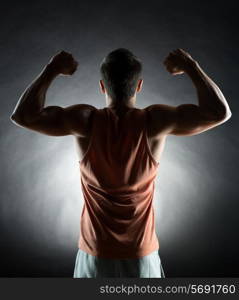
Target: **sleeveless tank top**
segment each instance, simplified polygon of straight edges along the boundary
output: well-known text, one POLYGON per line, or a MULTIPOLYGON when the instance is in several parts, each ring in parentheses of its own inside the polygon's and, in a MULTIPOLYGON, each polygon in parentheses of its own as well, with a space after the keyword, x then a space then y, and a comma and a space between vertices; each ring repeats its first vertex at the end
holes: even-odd
POLYGON ((146 130, 147 110, 135 108, 129 110, 124 116, 119 118, 109 107, 93 110, 91 136, 88 148, 83 158, 79 163, 82 192, 84 200, 80 223, 80 235, 77 246, 84 251, 94 256, 117 259, 130 258, 139 258, 159 249, 159 242, 155 230, 154 207, 153 208, 154 182, 159 164, 153 157, 149 147, 146 130))

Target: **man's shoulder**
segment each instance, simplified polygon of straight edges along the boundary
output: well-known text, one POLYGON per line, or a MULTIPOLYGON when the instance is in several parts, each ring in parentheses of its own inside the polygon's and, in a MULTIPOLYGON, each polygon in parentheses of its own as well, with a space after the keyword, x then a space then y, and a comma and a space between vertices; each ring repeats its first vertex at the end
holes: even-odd
POLYGON ((98 109, 92 105, 88 104, 76 104, 69 106, 64 108, 64 109, 66 113, 67 119, 73 128, 75 128, 76 135, 79 135, 85 137, 89 135, 89 133, 91 126, 91 122, 93 115, 94 112, 98 111, 98 109))
POLYGON ((95 106, 88 104, 73 104, 75 105, 68 106, 67 109, 81 112, 88 111, 93 111, 98 110, 95 106))
POLYGON ((170 119, 175 118, 176 107, 175 106, 171 106, 164 104, 153 104, 144 108, 144 109, 151 118, 152 120, 157 121, 160 119, 161 121, 161 123, 164 119, 165 121, 170 119))
POLYGON ((79 117, 87 121, 89 119, 93 112, 97 111, 98 109, 92 105, 88 104, 76 104, 63 108, 67 111, 68 115, 69 116, 73 118, 77 118, 78 119, 79 117))
POLYGON ((160 137, 163 135, 167 134, 168 130, 168 128, 172 126, 176 119, 176 107, 163 104, 153 104, 143 108, 146 112, 147 116, 147 122, 149 130, 151 134, 151 136, 160 137))
POLYGON ((165 104, 153 104, 151 105, 150 105, 142 109, 144 110, 151 113, 165 113, 171 108, 173 107, 165 104))

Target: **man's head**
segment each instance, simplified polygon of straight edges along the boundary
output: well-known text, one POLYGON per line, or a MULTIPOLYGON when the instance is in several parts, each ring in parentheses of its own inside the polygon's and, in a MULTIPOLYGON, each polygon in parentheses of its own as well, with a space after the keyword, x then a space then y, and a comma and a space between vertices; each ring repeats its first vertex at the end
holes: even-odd
POLYGON ((126 103, 135 93, 140 91, 142 87, 142 81, 141 77, 142 69, 142 63, 132 52, 127 49, 123 48, 118 48, 107 55, 104 59, 101 65, 100 70, 102 78, 100 82, 101 91, 104 93, 106 92, 113 102, 122 103, 126 103))

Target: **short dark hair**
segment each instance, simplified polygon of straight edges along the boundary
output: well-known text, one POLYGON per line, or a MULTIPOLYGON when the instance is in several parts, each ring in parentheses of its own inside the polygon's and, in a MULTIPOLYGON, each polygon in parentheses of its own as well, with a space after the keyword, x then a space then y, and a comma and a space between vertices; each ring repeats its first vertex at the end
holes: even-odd
POLYGON ((108 93, 112 100, 121 101, 126 101, 134 95, 136 88, 138 80, 142 72, 142 63, 132 52, 127 49, 123 48, 119 48, 109 53, 105 58, 104 58, 100 68, 101 75, 106 88, 108 93))

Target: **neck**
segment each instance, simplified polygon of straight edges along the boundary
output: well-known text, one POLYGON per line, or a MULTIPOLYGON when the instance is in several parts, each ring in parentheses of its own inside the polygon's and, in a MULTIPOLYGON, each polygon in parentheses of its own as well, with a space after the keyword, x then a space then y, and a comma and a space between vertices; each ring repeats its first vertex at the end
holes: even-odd
POLYGON ((135 106, 136 98, 134 97, 130 98, 129 100, 125 101, 117 101, 110 99, 112 98, 107 98, 106 101, 108 105, 106 105, 110 108, 115 109, 134 108, 135 106))

